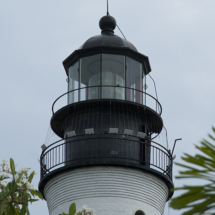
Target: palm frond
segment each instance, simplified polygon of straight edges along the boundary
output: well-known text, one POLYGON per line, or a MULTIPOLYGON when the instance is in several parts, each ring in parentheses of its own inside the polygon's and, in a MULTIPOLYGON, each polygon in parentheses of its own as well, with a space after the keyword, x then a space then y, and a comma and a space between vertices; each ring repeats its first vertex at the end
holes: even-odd
MULTIPOLYGON (((201 179, 205 181, 206 185, 194 186, 190 186, 186 185, 182 187, 175 188, 174 190, 183 190, 184 193, 172 199, 170 203, 170 207, 177 210, 184 209, 188 209, 182 215, 205 214, 209 214, 213 215, 215 208, 215 145, 215 137, 209 134, 209 138, 214 142, 213 144, 207 140, 203 139, 200 143, 200 145, 195 145, 195 146, 199 153, 193 156, 186 153, 180 158, 187 163, 186 164, 178 163, 174 163, 186 170, 178 172, 181 174, 175 178, 180 179, 201 179)), ((215 134, 215 128, 213 127, 212 129, 215 134)))

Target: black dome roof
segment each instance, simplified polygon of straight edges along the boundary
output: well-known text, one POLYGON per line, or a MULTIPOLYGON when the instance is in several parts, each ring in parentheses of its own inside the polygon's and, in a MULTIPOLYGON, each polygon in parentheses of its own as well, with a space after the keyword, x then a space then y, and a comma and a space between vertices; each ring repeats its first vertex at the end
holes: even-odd
POLYGON ((126 47, 132 49, 132 50, 137 52, 137 50, 135 46, 133 44, 126 40, 118 36, 113 34, 113 33, 108 32, 104 32, 100 35, 94 36, 88 39, 79 49, 92 48, 92 47, 101 46, 105 46, 122 47, 126 47))
POLYGON ((114 34, 114 30, 116 26, 116 21, 112 16, 108 15, 109 16, 105 16, 100 19, 99 25, 102 31, 101 35, 94 36, 88 39, 79 49, 91 48, 94 47, 101 46, 120 47, 125 47, 137 52, 137 50, 135 46, 133 44, 126 40, 114 34))

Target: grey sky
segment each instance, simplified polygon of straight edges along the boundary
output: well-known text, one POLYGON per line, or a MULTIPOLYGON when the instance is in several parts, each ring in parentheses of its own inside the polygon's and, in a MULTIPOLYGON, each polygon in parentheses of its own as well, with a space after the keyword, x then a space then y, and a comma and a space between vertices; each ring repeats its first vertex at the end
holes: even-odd
MULTIPOLYGON (((0 116, 1 121, 0 128, 1 147, 0 154, 0 159, 13 157, 19 168, 28 166, 39 173, 39 165, 38 161, 41 151, 40 146, 44 143, 51 116, 51 106, 54 100, 66 91, 66 75, 61 62, 90 37, 101 33, 98 24, 99 20, 106 12, 106 1, 102 0, 56 1, 58 0, 36 1, 21 0, 17 1, 2 1, 0 8, 0 69, 1 73, 0 86, 1 109, 0 116)), ((215 102, 214 98, 215 66, 214 52, 215 48, 215 30, 214 25, 215 15, 214 11, 215 1, 192 0, 143 0, 110 0, 110 14, 116 18, 118 24, 128 40, 132 42, 140 52, 148 56, 152 67, 151 75, 156 81, 159 99, 163 108, 163 118, 165 126, 168 130, 169 142, 171 149, 175 138, 183 137, 183 141, 177 144, 175 152, 177 156, 176 161, 180 161, 180 157, 183 152, 195 153, 194 143, 197 143, 211 131, 211 126, 215 124, 215 102)), ((36 203, 30 207, 31 215, 48 214, 46 201, 36 203)), ((173 180, 176 186, 183 185, 184 181, 173 180)), ((36 186, 39 181, 39 174, 33 179, 36 186)), ((179 215, 178 211, 170 210, 170 215, 179 215)), ((178 173, 178 168, 174 166, 174 175, 178 173)), ((116 29, 115 34, 121 36, 120 32, 116 29)), ((164 214, 168 215, 167 208, 164 214)))

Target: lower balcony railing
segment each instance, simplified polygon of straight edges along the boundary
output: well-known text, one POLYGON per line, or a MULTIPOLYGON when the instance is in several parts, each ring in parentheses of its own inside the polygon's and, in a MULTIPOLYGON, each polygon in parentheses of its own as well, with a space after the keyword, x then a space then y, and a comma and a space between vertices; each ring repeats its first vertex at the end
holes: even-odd
POLYGON ((40 160, 41 168, 41 179, 53 171, 60 170, 64 168, 70 169, 71 168, 75 168, 80 166, 95 165, 114 165, 127 166, 145 169, 149 171, 151 170, 162 174, 172 180, 172 155, 165 147, 153 141, 138 138, 133 136, 110 134, 99 134, 95 135, 86 135, 76 136, 71 138, 63 139, 54 143, 49 146, 42 152, 40 160))

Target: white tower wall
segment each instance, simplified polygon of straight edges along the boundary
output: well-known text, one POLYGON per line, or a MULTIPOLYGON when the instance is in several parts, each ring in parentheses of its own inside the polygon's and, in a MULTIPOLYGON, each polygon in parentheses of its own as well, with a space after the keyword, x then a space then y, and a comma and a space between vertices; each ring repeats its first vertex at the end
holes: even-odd
POLYGON ((68 210, 71 203, 75 202, 78 209, 85 205, 89 206, 95 210, 97 215, 133 215, 135 211, 142 210, 147 215, 163 215, 164 208, 168 195, 168 186, 160 179, 153 175, 140 170, 122 167, 102 166, 98 166, 96 167, 87 167, 79 168, 62 173, 51 179, 48 182, 45 186, 44 193, 48 206, 50 215, 58 215, 63 212, 68 213, 68 210))

